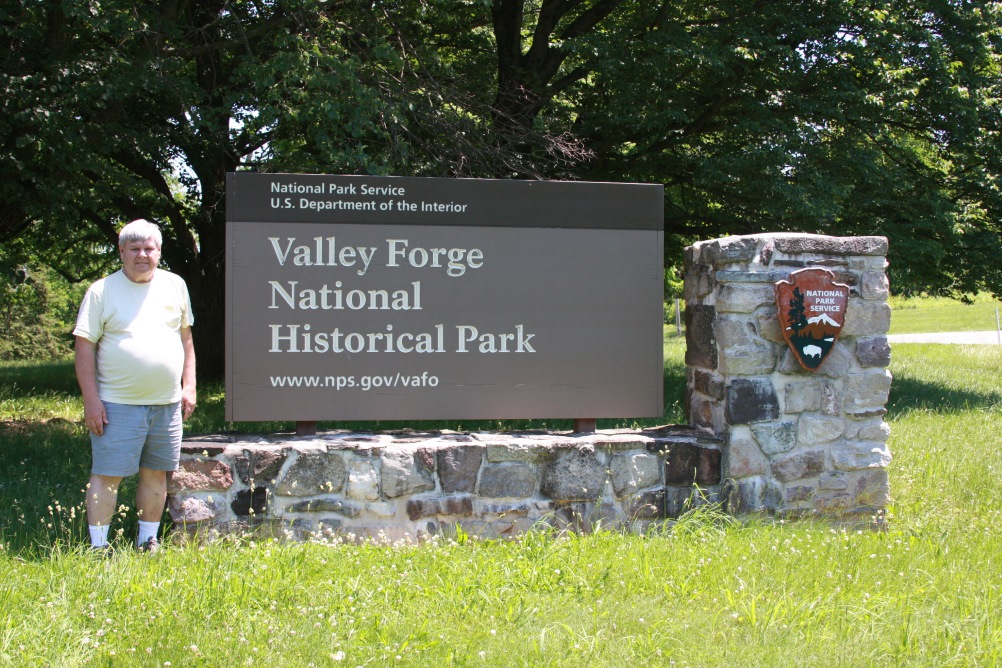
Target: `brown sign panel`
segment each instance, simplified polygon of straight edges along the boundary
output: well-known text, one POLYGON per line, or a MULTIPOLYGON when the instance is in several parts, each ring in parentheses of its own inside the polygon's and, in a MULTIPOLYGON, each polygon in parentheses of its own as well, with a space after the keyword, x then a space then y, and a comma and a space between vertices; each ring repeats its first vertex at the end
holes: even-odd
POLYGON ((778 315, 783 335, 794 355, 803 368, 809 371, 816 371, 833 347, 842 329, 849 297, 849 286, 835 282, 833 273, 829 270, 817 268, 797 271, 792 274, 789 281, 780 281, 775 286, 778 315))
POLYGON ((662 187, 649 185, 238 173, 229 175, 227 213, 227 419, 239 421, 624 417, 651 417, 663 415, 662 303, 663 299, 662 187))

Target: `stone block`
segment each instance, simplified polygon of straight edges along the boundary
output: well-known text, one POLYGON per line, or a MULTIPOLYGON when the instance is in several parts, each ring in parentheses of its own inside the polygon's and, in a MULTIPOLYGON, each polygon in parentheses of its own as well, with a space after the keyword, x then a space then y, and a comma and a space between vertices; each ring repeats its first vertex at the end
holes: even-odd
POLYGON ((850 266, 852 270, 861 273, 864 271, 876 271, 885 272, 889 266, 885 257, 881 256, 866 256, 862 257, 856 257, 850 258, 850 266))
POLYGON ((870 256, 885 256, 888 248, 888 240, 884 237, 873 236, 867 237, 836 237, 808 234, 785 234, 776 236, 775 245, 777 250, 788 255, 811 254, 845 256, 863 255, 870 256))
POLYGON ((857 505, 879 508, 885 507, 890 500, 889 477, 886 469, 882 468, 864 472, 857 480, 853 490, 857 505))
POLYGON ((361 508, 357 505, 339 498, 333 497, 325 497, 323 498, 313 499, 296 502, 287 507, 287 512, 300 513, 336 513, 345 517, 352 518, 356 518, 360 516, 361 512, 361 508))
POLYGON ((693 272, 700 261, 700 252, 701 248, 704 244, 704 242, 698 242, 695 244, 684 248, 683 253, 683 267, 686 277, 692 270, 693 272))
POLYGON ((533 496, 536 492, 537 482, 537 476, 534 467, 527 464, 511 463, 512 464, 489 465, 482 470, 479 486, 479 496, 489 498, 525 498, 533 496))
POLYGON ((380 502, 378 501, 365 504, 366 510, 376 517, 387 519, 396 517, 398 508, 396 502, 388 501, 380 502))
POLYGON ((842 332, 842 336, 869 336, 885 334, 889 330, 891 319, 891 308, 887 303, 878 301, 868 301, 857 298, 850 298, 842 332))
POLYGON ((768 284, 771 291, 772 285, 779 281, 788 279, 790 272, 783 270, 776 270, 764 272, 760 271, 747 271, 719 270, 714 273, 717 283, 749 283, 768 284))
POLYGON ((690 486, 683 486, 681 487, 667 487, 664 491, 663 507, 664 516, 668 518, 677 518, 697 506, 706 504, 702 497, 698 488, 690 486))
MULTIPOLYGON (((382 496, 386 498, 396 498, 430 491, 435 489, 435 482, 432 469, 429 465, 428 458, 420 452, 401 451, 385 451, 382 457, 381 474, 381 488, 382 496)), ((434 466, 434 458, 430 464, 434 466)))
POLYGON ((842 413, 841 399, 835 383, 826 380, 823 385, 822 392, 821 411, 824 415, 833 416, 840 416, 842 413))
POLYGON ((808 380, 797 380, 788 382, 785 387, 784 403, 785 413, 798 413, 821 410, 822 382, 819 378, 812 378, 808 380))
POLYGON ((833 347, 818 368, 816 373, 832 378, 841 378, 850 372, 853 366, 853 357, 844 345, 839 340, 833 347))
POLYGON ((847 412, 847 415, 852 418, 858 420, 863 420, 872 418, 885 416, 887 413, 887 408, 877 408, 875 409, 863 409, 855 410, 852 412, 847 412))
POLYGON ((726 417, 728 422, 733 425, 768 421, 777 419, 780 415, 779 400, 771 380, 764 378, 760 379, 734 379, 727 388, 726 398, 726 417))
POLYGON ((686 272, 684 286, 684 298, 687 303, 695 303, 699 301, 704 297, 711 293, 714 287, 714 282, 710 266, 699 264, 688 268, 686 272))
POLYGON ((297 452, 296 457, 275 488, 275 494, 291 496, 310 496, 322 493, 331 493, 341 491, 347 478, 347 473, 342 453, 336 452, 328 452, 325 447, 314 449, 305 449, 297 452))
POLYGON ((790 349, 784 344, 780 362, 776 370, 781 374, 789 376, 793 375, 814 376, 814 374, 805 370, 798 362, 790 349))
POLYGON ((868 410, 881 409, 886 405, 891 384, 891 375, 888 370, 883 371, 849 375, 845 378, 843 408, 847 412, 853 414, 868 410))
POLYGON ((733 348, 726 351, 718 367, 725 373, 735 376, 768 375, 776 368, 776 351, 771 343, 759 346, 743 348, 733 348))
POLYGON ((237 493, 230 505, 232 512, 238 517, 247 517, 251 515, 261 517, 265 516, 267 511, 268 499, 269 493, 267 488, 262 486, 257 486, 252 489, 242 490, 237 493))
POLYGON ((720 403, 716 400, 706 398, 699 394, 689 393, 686 413, 689 424, 695 427, 709 430, 716 433, 722 428, 721 411, 720 403))
POLYGON ((665 509, 665 489, 660 489, 643 492, 632 497, 625 506, 625 511, 629 520, 663 518, 666 516, 665 509))
POLYGON ((614 491, 617 497, 622 497, 657 484, 661 483, 661 470, 659 457, 645 453, 625 454, 614 456, 610 463, 610 471, 614 491))
POLYGON ((758 335, 755 322, 749 319, 726 317, 720 317, 716 323, 716 337, 719 351, 723 351, 723 360, 718 359, 718 366, 722 372, 732 375, 757 375, 771 373, 776 365, 775 345, 766 341, 758 335))
POLYGON ((859 288, 859 292, 863 299, 870 300, 886 300, 889 295, 889 285, 887 275, 882 271, 868 271, 862 273, 860 277, 859 288))
POLYGON ((767 455, 775 455, 790 451, 796 445, 797 437, 796 423, 792 421, 779 421, 781 422, 755 423, 750 426, 751 432, 763 452, 767 455))
POLYGON ((233 458, 234 467, 241 482, 245 484, 250 484, 254 481, 271 483, 275 481, 288 457, 288 449, 276 450, 272 448, 244 448, 241 455, 233 458))
POLYGON ((723 399, 725 385, 722 377, 717 373, 698 368, 690 368, 688 371, 690 375, 690 379, 693 389, 711 398, 719 400, 723 399))
POLYGON ((793 453, 772 461, 771 466, 772 471, 777 480, 784 482, 794 481, 817 476, 824 472, 826 468, 825 450, 816 449, 793 453))
POLYGON ((861 367, 885 367, 889 365, 891 360, 891 349, 888 340, 886 336, 875 336, 873 337, 860 337, 856 343, 856 357, 861 367))
POLYGON ((530 463, 543 463, 552 460, 555 455, 555 449, 543 443, 536 444, 532 443, 506 443, 502 444, 487 444, 487 461, 493 463, 515 462, 530 463))
POLYGON ((783 503, 782 489, 773 482, 761 477, 753 477, 737 481, 729 480, 723 491, 723 495, 727 511, 735 515, 779 509, 783 503))
POLYGON ((855 431, 854 438, 864 441, 886 442, 889 438, 891 433, 891 426, 881 420, 864 421, 858 425, 858 429, 855 431))
POLYGON ((787 503, 800 503, 809 501, 814 497, 817 492, 817 488, 812 485, 799 485, 786 488, 784 493, 784 497, 787 503))
POLYGON ((834 464, 840 470, 847 471, 871 468, 885 468, 891 463, 891 455, 886 443, 880 442, 856 441, 841 441, 831 446, 831 453, 834 464))
POLYGON ((803 445, 813 445, 831 442, 841 437, 845 431, 846 425, 844 420, 838 417, 811 415, 802 415, 799 421, 797 435, 799 443, 803 445))
POLYGON ((172 495, 168 497, 168 510, 175 525, 193 524, 217 519, 223 514, 223 508, 213 500, 194 497, 180 497, 172 495))
POLYGON ((713 448, 706 448, 695 445, 682 443, 672 445, 669 449, 665 459, 665 483, 669 485, 715 485, 720 483, 722 456, 720 450, 713 448))
POLYGON ((482 501, 477 499, 474 506, 476 514, 485 515, 514 516, 528 516, 536 509, 535 504, 525 501, 504 502, 482 501))
POLYGON ((569 530, 580 533, 587 533, 595 531, 599 527, 615 527, 623 519, 618 509, 613 505, 599 501, 577 501, 563 500, 556 503, 551 518, 554 527, 560 530, 569 530))
POLYGON ((751 262, 757 255, 759 239, 753 236, 733 236, 705 242, 700 247, 700 261, 712 266, 751 262))
POLYGON ((229 489, 233 483, 231 468, 223 462, 208 460, 183 459, 179 464, 179 468, 169 475, 168 493, 181 493, 193 491, 224 491, 229 489))
POLYGON ((844 491, 848 489, 848 481, 845 473, 838 471, 829 471, 820 477, 818 484, 819 489, 827 491, 844 491))
POLYGON ((764 284, 744 284, 738 283, 724 285, 719 289, 715 304, 718 312, 752 313, 761 306, 775 303, 775 291, 772 285, 764 284))
POLYGON ((467 517, 473 515, 473 502, 471 497, 466 495, 427 499, 412 499, 407 502, 406 509, 409 518, 413 521, 426 517, 449 516, 456 516, 467 517))
POLYGON ((322 518, 315 521, 305 518, 297 518, 291 523, 290 528, 294 537, 300 541, 304 541, 321 538, 330 538, 340 531, 343 525, 342 520, 331 518, 322 518))
POLYGON ((366 501, 378 500, 379 496, 379 479, 372 462, 361 460, 352 460, 349 464, 347 496, 352 499, 366 501))
POLYGON ((483 461, 484 447, 480 446, 463 445, 444 448, 437 453, 438 469, 442 492, 447 493, 465 492, 470 493, 475 491, 478 474, 483 461))
POLYGON ((756 442, 752 438, 736 437, 732 434, 729 446, 725 451, 725 459, 723 475, 729 478, 743 478, 765 474, 768 470, 768 461, 756 442))
POLYGON ((711 306, 687 304, 685 311, 686 341, 685 361, 687 365, 712 370, 717 369, 718 359, 717 345, 714 329, 714 325, 716 318, 716 308, 711 306))
POLYGON ((576 450, 564 455, 547 465, 542 476, 541 493, 547 497, 560 500, 595 500, 601 495, 606 479, 606 469, 597 459, 594 452, 583 450, 576 450))
POLYGON ((759 309, 754 315, 759 336, 763 339, 770 342, 786 345, 778 318, 778 310, 774 307, 759 309))

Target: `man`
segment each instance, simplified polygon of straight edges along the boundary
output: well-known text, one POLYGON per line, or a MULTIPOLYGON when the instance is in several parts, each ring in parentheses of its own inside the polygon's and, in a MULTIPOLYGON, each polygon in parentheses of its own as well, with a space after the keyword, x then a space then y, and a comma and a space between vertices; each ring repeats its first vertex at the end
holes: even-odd
POLYGON ((87 490, 86 507, 92 547, 107 551, 109 526, 117 506, 117 492, 122 479, 138 472, 137 509, 139 516, 137 547, 150 552, 158 547, 159 526, 166 499, 167 472, 178 469, 183 419, 188 419, 196 405, 195 359, 191 328, 193 317, 186 285, 181 278, 157 266, 161 255, 162 236, 158 226, 145 220, 132 221, 119 234, 119 251, 123 269, 95 282, 84 296, 76 324, 75 367, 84 402, 84 420, 91 433, 93 465, 87 490))

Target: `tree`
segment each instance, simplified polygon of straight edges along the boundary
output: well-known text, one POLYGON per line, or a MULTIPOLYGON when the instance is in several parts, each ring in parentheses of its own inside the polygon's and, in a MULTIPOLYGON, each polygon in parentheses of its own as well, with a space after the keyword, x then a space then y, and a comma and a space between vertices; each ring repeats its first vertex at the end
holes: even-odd
POLYGON ((1002 9, 995 3, 954 0, 821 0, 707 4, 690 0, 374 0, 176 0, 160 3, 107 0, 103 4, 5 1, 0 10, 0 71, 7 94, 0 100, 0 236, 23 238, 63 275, 82 281, 104 270, 118 224, 143 216, 165 223, 165 264, 188 280, 195 302, 201 372, 218 376, 223 366, 224 174, 237 169, 341 173, 575 179, 654 182, 666 184, 666 265, 673 265, 687 241, 732 233, 792 230, 838 234, 884 234, 890 237, 891 282, 897 291, 925 289, 947 295, 988 289, 1002 295, 1000 167, 1002 9))
POLYGON ((196 337, 200 366, 209 376, 221 373, 223 356, 224 187, 226 173, 246 164, 266 163, 277 169, 319 166, 345 172, 378 172, 387 169, 386 142, 380 116, 388 112, 372 77, 395 54, 381 51, 380 42, 367 42, 363 24, 335 20, 345 4, 316 2, 182 1, 165 3, 108 2, 99 9, 88 3, 38 2, 6 8, 2 20, 2 53, 6 95, 0 117, 3 140, 0 220, 8 233, 23 233, 49 252, 46 259, 63 272, 84 280, 102 267, 93 257, 114 248, 118 224, 142 216, 164 223, 164 264, 188 280, 202 336, 196 337), (322 164, 309 160, 322 154, 322 164))
POLYGON ((799 288, 795 287, 793 291, 793 295, 789 302, 788 319, 790 323, 790 327, 797 335, 808 326, 808 322, 804 302, 804 297, 799 288))

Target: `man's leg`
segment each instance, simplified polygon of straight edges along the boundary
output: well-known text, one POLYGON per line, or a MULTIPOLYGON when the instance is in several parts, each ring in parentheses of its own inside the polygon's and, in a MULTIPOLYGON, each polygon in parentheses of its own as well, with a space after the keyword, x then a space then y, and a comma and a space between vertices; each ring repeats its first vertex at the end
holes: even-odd
POLYGON ((102 547, 107 544, 107 532, 116 509, 117 499, 117 494, 122 478, 118 477, 92 474, 87 487, 86 496, 86 505, 88 522, 91 533, 91 542, 94 547, 102 547))
POLYGON ((153 470, 141 467, 139 471, 139 478, 137 488, 137 510, 140 521, 160 523, 166 500, 167 490, 166 471, 153 470))
POLYGON ((181 401, 172 404, 152 406, 148 408, 151 419, 146 441, 139 467, 139 482, 137 490, 137 508, 139 515, 139 531, 137 545, 144 549, 155 549, 160 522, 163 514, 167 493, 167 472, 176 470, 179 465, 182 434, 182 414, 181 401), (152 544, 147 543, 152 539, 152 544))
POLYGON ((160 522, 166 501, 167 489, 167 472, 140 467, 137 489, 137 511, 139 519, 139 534, 137 540, 138 546, 145 546, 151 537, 156 542, 160 522))

